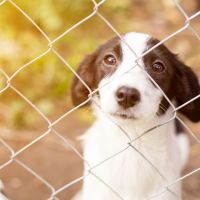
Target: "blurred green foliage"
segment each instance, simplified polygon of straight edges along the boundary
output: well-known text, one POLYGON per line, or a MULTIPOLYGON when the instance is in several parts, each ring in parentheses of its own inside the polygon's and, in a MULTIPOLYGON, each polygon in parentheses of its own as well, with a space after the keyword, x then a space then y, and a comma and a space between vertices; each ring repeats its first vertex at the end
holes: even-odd
MULTIPOLYGON (((50 52, 34 62, 18 73, 16 77, 10 83, 15 87, 49 117, 55 113, 63 114, 70 106, 70 85, 73 74, 54 53, 50 52)), ((10 76, 14 73, 21 67, 43 53, 48 50, 48 42, 45 38, 31 22, 17 9, 9 1, 0 6, 0 67, 10 76)), ((113 1, 109 0, 99 8, 100 12, 106 17, 119 32, 123 33, 129 31, 142 31, 160 34, 159 30, 155 30, 153 23, 159 25, 160 21, 166 26, 162 26, 164 34, 177 29, 182 20, 176 9, 157 1, 119 0, 113 1), (177 20, 174 20, 166 14, 170 11, 177 20), (150 28, 149 23, 152 23, 150 28)), ((93 12, 93 3, 89 0, 46 0, 42 1, 36 0, 32 1, 24 0, 16 0, 15 2, 47 35, 52 41, 75 24, 93 12)), ((100 43, 115 35, 113 31, 96 15, 86 22, 69 33, 53 44, 53 46, 73 68, 76 68, 81 59, 87 54, 94 50, 100 43)), ((1 127, 5 125, 10 127, 21 128, 34 124, 38 114, 34 112, 32 108, 13 91, 10 89, 0 95, 0 101, 3 108, 0 112, 1 127)), ((4 88, 6 84, 6 79, 0 71, 0 89, 4 88)))
MULTIPOLYGON (((69 107, 68 102, 70 83, 72 74, 57 57, 52 52, 34 62, 19 73, 11 82, 18 90, 30 100, 47 115, 51 115, 56 109, 58 99, 64 99, 67 107, 69 107)), ((0 8, 0 67, 10 76, 22 66, 43 53, 48 49, 48 42, 32 23, 18 10, 9 2, 5 2, 0 8)), ((73 1, 69 0, 56 0, 35 1, 19 0, 15 2, 47 35, 52 41, 66 30, 81 20, 88 15, 93 12, 93 5, 91 1, 87 0, 84 1, 80 0, 73 1)), ((70 65, 76 67, 78 63, 84 55, 90 52, 105 38, 104 32, 99 34, 104 27, 100 24, 98 25, 94 20, 84 26, 80 26, 65 37, 63 37, 61 42, 56 42, 54 48, 60 53, 70 59, 70 65), (98 30, 96 28, 90 31, 90 26, 97 26, 98 30)), ((34 123, 34 119, 37 114, 28 109, 27 103, 21 99, 15 92, 10 90, 2 93, 0 99, 2 103, 7 105, 5 110, 0 111, 2 124, 5 123, 4 113, 7 112, 6 122, 6 126, 10 126, 18 128, 34 123)), ((117 0, 114 6, 111 1, 106 7, 109 11, 113 12, 127 9, 130 3, 128 0, 122 2, 117 0)), ((6 84, 6 79, 0 74, 0 88, 4 88, 6 84)))

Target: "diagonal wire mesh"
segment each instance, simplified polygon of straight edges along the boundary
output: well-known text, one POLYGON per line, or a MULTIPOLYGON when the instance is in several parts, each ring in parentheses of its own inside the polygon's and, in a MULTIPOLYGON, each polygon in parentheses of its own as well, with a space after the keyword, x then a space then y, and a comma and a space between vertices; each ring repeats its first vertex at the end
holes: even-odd
MULTIPOLYGON (((83 19, 65 31, 53 40, 51 40, 48 36, 23 9, 12 0, 4 0, 0 2, 0 6, 6 3, 8 3, 21 13, 41 34, 48 43, 46 51, 36 57, 20 67, 10 76, 1 68, 0 69, 1 73, 7 81, 5 86, 1 89, 0 94, 4 93, 6 90, 10 89, 37 112, 47 125, 47 128, 40 136, 33 140, 28 144, 17 151, 14 151, 10 145, 1 138, 0 139, 1 144, 10 152, 10 159, 0 166, 0 170, 5 168, 13 162, 19 165, 45 185, 49 190, 51 194, 48 198, 49 200, 58 199, 57 195, 68 188, 81 181, 90 174, 111 191, 118 199, 124 200, 124 198, 99 176, 95 174, 94 170, 108 161, 119 155, 125 151, 131 149, 140 155, 166 183, 166 184, 162 191, 147 198, 148 199, 154 199, 164 193, 169 192, 178 199, 180 198, 170 188, 175 184, 194 174, 199 173, 200 167, 171 182, 167 178, 154 164, 141 152, 134 146, 134 142, 145 135, 149 133, 153 130, 176 119, 185 127, 198 144, 200 140, 192 131, 176 114, 177 111, 190 103, 200 97, 200 94, 182 105, 176 108, 153 79, 149 76, 152 81, 160 90, 173 109, 173 116, 167 121, 161 124, 157 124, 144 132, 136 138, 132 139, 126 131, 119 125, 114 122, 102 111, 100 106, 96 103, 99 109, 109 121, 110 119, 114 125, 122 131, 129 141, 120 151, 105 159, 93 166, 86 160, 84 158, 79 151, 71 142, 55 129, 55 125, 59 123, 64 118, 82 106, 88 103, 94 94, 98 92, 100 88, 93 91, 89 87, 76 72, 66 59, 64 59, 60 53, 54 48, 54 43, 58 41, 81 25, 95 16, 98 16, 105 25, 117 35, 120 39, 132 52, 137 59, 134 67, 139 65, 139 60, 144 56, 160 45, 188 29, 200 42, 200 35, 191 25, 191 21, 199 16, 200 16, 200 11, 198 11, 189 17, 177 0, 172 0, 172 2, 184 19, 185 21, 184 25, 179 29, 166 37, 139 57, 129 45, 124 41, 119 32, 99 10, 102 5, 106 4, 106 0, 102 0, 97 3, 95 0, 90 0, 93 4, 93 11, 83 19), (12 83, 12 82, 20 72, 29 67, 33 63, 50 53, 51 51, 65 66, 69 70, 81 81, 89 93, 88 99, 65 113, 57 119, 51 122, 46 115, 31 101, 16 88, 12 83), (58 138, 62 140, 63 144, 70 148, 84 163, 89 168, 88 173, 66 184, 59 188, 55 188, 46 180, 29 166, 19 159, 19 155, 26 151, 31 147, 50 134, 55 134, 58 138)), ((105 83, 109 85, 109 82, 105 83)))

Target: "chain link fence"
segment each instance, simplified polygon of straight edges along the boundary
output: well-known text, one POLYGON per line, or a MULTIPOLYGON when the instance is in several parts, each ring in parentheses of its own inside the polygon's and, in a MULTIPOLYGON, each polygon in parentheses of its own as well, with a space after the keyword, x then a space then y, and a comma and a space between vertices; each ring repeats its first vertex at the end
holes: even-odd
MULTIPOLYGON (((16 151, 2 138, 0 138, 1 145, 9 151, 9 159, 0 166, 0 170, 3 170, 13 163, 16 163, 29 173, 31 174, 43 184, 50 191, 50 195, 46 198, 50 200, 59 199, 59 194, 65 190, 82 181, 87 175, 81 176, 65 184, 58 188, 54 186, 40 174, 33 170, 32 167, 26 164, 18 157, 34 145, 42 140, 52 133, 61 140, 66 147, 71 149, 79 158, 84 163, 89 166, 90 170, 88 171, 88 175, 91 174, 114 193, 119 199, 123 200, 121 195, 94 173, 93 169, 97 168, 106 162, 124 151, 130 147, 134 149, 139 154, 159 173, 162 178, 166 180, 166 186, 158 193, 146 199, 153 199, 166 192, 170 192, 175 195, 171 189, 169 188, 178 182, 180 182, 194 174, 195 175, 200 172, 200 168, 198 167, 176 180, 172 182, 167 182, 167 178, 160 171, 156 166, 134 147, 134 141, 135 141, 146 134, 151 130, 177 119, 187 130, 194 140, 199 144, 200 140, 196 134, 183 122, 181 118, 176 115, 177 111, 190 103, 200 97, 200 94, 182 105, 178 107, 176 107, 168 100, 173 108, 174 113, 173 117, 166 122, 150 129, 137 138, 131 141, 130 137, 128 146, 113 155, 95 166, 91 166, 83 157, 79 149, 58 131, 54 127, 72 113, 89 101, 94 93, 98 92, 98 88, 94 91, 92 91, 76 72, 66 59, 54 48, 54 44, 62 38, 89 20, 96 16, 124 42, 118 31, 99 10, 102 5, 106 6, 106 0, 102 0, 97 2, 94 0, 90 0, 93 4, 93 11, 87 16, 59 35, 55 39, 51 40, 48 36, 23 9, 21 9, 19 5, 12 0, 4 0, 0 2, 0 6, 6 4, 10 4, 24 16, 42 35, 48 44, 45 51, 40 55, 31 60, 24 65, 18 68, 12 75, 8 75, 4 69, 0 68, 1 75, 6 79, 6 83, 0 92, 2 94, 10 90, 18 95, 21 99, 23 101, 34 109, 45 122, 47 125, 45 131, 26 145, 16 151), (83 83, 88 90, 90 94, 87 100, 79 105, 71 109, 58 118, 53 121, 48 118, 39 108, 12 84, 18 74, 22 71, 31 66, 31 64, 35 62, 50 53, 50 52, 54 54, 66 67, 69 70, 83 83)), ((166 37, 159 43, 157 45, 145 52, 143 56, 147 54, 155 48, 188 29, 200 42, 200 35, 191 25, 191 21, 200 16, 200 11, 195 12, 192 16, 188 16, 177 0, 172 0, 173 5, 182 16, 185 22, 183 26, 179 29, 166 37)), ((128 137, 128 133, 124 132, 127 137, 128 137)), ((162 92, 164 96, 168 99, 166 95, 162 92)), ((132 51, 135 56, 135 52, 132 49, 132 51)), ((141 57, 137 57, 139 60, 141 57)))

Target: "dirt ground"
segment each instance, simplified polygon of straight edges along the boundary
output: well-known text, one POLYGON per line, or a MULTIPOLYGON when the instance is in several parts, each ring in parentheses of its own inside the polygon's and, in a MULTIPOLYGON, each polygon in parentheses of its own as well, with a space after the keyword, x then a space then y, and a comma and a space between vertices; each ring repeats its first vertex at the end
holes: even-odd
MULTIPOLYGON (((57 189, 82 175, 82 160, 69 148, 52 132, 40 141, 36 143, 17 157, 17 159, 22 161, 46 180, 54 187, 57 189)), ((47 187, 33 175, 29 172, 25 170, 15 161, 13 162, 0 171, 0 177, 3 181, 5 185, 5 192, 11 200, 43 200, 48 198, 52 191, 47 187)), ((56 128, 64 137, 68 138, 70 142, 78 149, 81 151, 80 145, 75 138, 79 135, 84 132, 88 125, 78 120, 75 114, 74 114, 69 117, 65 118, 56 128)), ((20 133, 8 131, 2 136, 12 147, 13 149, 17 150, 26 145, 41 134, 41 130, 45 129, 42 124, 38 130, 32 131, 20 131, 20 133)), ((200 200, 200 173, 197 173, 183 180, 184 200, 200 200)), ((195 142, 191 138, 191 145, 190 159, 183 173, 184 174, 188 173, 195 169, 199 168, 200 164, 200 145, 195 142)), ((80 187, 81 183, 80 181, 57 195, 59 198, 65 200, 70 200, 71 198, 80 187)), ((1 164, 9 160, 10 153, 1 145, 0 148, 0 162, 1 164)), ((189 124, 193 131, 200 136, 199 125, 195 126, 189 124)))

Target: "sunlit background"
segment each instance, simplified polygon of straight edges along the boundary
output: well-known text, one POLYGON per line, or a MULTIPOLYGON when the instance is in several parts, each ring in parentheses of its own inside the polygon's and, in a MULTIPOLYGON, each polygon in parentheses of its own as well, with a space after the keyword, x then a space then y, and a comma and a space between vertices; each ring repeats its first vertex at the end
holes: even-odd
MULTIPOLYGON (((70 98, 71 81, 73 74, 64 63, 51 51, 20 71, 10 83, 44 113, 52 123, 73 107, 70 98)), ((175 6, 172 0, 107 0, 98 10, 116 29, 121 34, 133 31, 148 33, 161 40, 179 29, 185 25, 185 19, 175 6)), ((41 55, 48 50, 48 41, 38 30, 11 2, 7 1, 0 6, 0 67, 10 76, 27 63, 41 55)), ((82 162, 79 157, 75 155, 71 149, 64 144, 62 140, 53 133, 51 133, 19 155, 18 159, 25 163, 57 189, 82 175, 82 162)), ((0 94, 0 137, 5 141, 16 151, 28 144, 48 129, 48 123, 25 101, 11 89, 9 88, 0 94)), ((14 1, 46 34, 50 40, 54 40, 74 25, 93 12, 93 3, 89 0, 33 0, 16 0, 14 1)), ((110 38, 116 35, 97 14, 59 39, 53 44, 53 48, 75 69, 84 57, 110 38)), ((5 184, 5 192, 12 200, 40 200, 48 198, 51 192, 42 182, 15 162, 0 170, 0 176, 5 184)), ((200 15, 190 22, 197 34, 196 38, 189 28, 178 34, 165 43, 171 50, 175 53, 200 76, 200 15)), ((90 113, 89 108, 85 108, 76 111, 60 120, 55 126, 56 130, 72 144, 81 151, 81 147, 76 138, 84 132, 94 119, 90 113)), ((184 181, 183 187, 185 200, 200 200, 200 174, 195 174, 184 181)), ((191 140, 192 148, 189 163, 184 174, 200 167, 200 148, 196 141, 191 140)), ((181 6, 189 17, 200 9, 200 0, 178 0, 181 6)), ((80 186, 80 182, 59 194, 58 198, 68 200, 80 186)), ((10 159, 10 153, 0 142, 0 164, 4 163, 10 159)), ((200 126, 186 122, 195 134, 200 136, 200 126)), ((0 70, 0 90, 6 87, 7 80, 0 70)))

